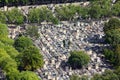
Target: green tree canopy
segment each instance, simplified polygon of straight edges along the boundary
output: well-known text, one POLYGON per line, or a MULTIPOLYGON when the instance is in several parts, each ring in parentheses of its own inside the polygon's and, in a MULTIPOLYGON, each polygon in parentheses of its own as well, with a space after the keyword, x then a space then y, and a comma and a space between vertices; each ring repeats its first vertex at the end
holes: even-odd
POLYGON ((7 11, 6 15, 8 20, 8 23, 18 24, 22 24, 24 21, 24 16, 22 12, 18 9, 17 8, 13 8, 12 10, 7 11))
POLYGON ((118 3, 113 4, 112 11, 113 15, 118 16, 120 15, 120 1, 116 2, 118 3))
POLYGON ((30 36, 31 38, 35 39, 39 38, 40 34, 37 32, 39 31, 38 26, 28 26, 26 32, 26 34, 30 36))
POLYGON ((16 64, 15 60, 12 59, 7 53, 4 49, 0 49, 0 62, 1 68, 2 68, 4 72, 8 73, 12 71, 14 69, 18 70, 17 69, 17 62, 16 64))
POLYGON ((28 47, 32 45, 33 45, 32 40, 29 38, 24 36, 20 36, 22 37, 17 38, 14 43, 14 47, 20 52, 21 52, 28 47))
POLYGON ((71 51, 71 56, 69 57, 68 62, 72 68, 82 68, 82 67, 87 65, 89 63, 90 59, 90 58, 85 52, 81 51, 73 51, 72 53, 71 51))
POLYGON ((101 17, 102 13, 102 9, 101 9, 100 5, 92 5, 89 11, 90 17, 93 18, 97 18, 97 19, 101 17))
POLYGON ((90 79, 93 80, 103 80, 103 79, 102 75, 98 74, 96 74, 90 79))
POLYGON ((110 70, 106 70, 102 75, 98 74, 94 75, 92 79, 90 80, 119 80, 118 76, 112 71, 110 70))
POLYGON ((118 76, 119 80, 120 80, 120 65, 118 68, 114 70, 114 73, 118 76))
POLYGON ((41 21, 41 19, 39 15, 40 15, 40 11, 39 13, 40 9, 36 8, 37 9, 30 9, 28 14, 28 18, 29 22, 34 23, 40 23, 41 21))
POLYGON ((0 37, 2 38, 3 37, 7 37, 8 35, 8 29, 6 25, 5 24, 1 24, 0 22, 0 37))
POLYGON ((7 20, 5 13, 6 12, 0 11, 0 22, 2 23, 6 23, 6 18, 7 20))
POLYGON ((44 21, 51 22, 55 24, 58 24, 58 20, 55 16, 54 18, 52 11, 45 7, 40 8, 30 9, 29 13, 28 14, 28 21, 31 23, 40 23, 44 21))
POLYGON ((73 5, 67 5, 69 6, 56 7, 56 17, 57 15, 58 19, 63 20, 72 20, 74 18, 76 11, 76 7, 73 5))
POLYGON ((104 32, 109 31, 107 30, 119 29, 120 27, 120 20, 117 18, 111 18, 106 24, 105 22, 104 28, 104 32))
POLYGON ((80 80, 80 77, 76 75, 72 75, 70 78, 70 80, 80 80))
POLYGON ((104 54, 106 59, 109 60, 110 63, 115 64, 116 62, 116 57, 114 51, 109 49, 104 49, 104 54))
POLYGON ((7 80, 21 80, 20 73, 19 71, 14 70, 10 72, 6 75, 7 80))
POLYGON ((116 30, 111 30, 106 32, 105 39, 106 37, 106 42, 114 45, 119 44, 120 44, 120 30, 118 29, 114 29, 116 30))
POLYGON ((37 75, 33 72, 29 71, 23 71, 22 73, 21 71, 20 77, 21 75, 21 79, 19 80, 40 80, 37 75))
POLYGON ((90 8, 91 6, 90 13, 89 11, 91 18, 95 18, 108 17, 112 15, 111 11, 111 7, 112 3, 111 5, 111 0, 97 0, 92 2, 90 8))
POLYGON ((102 78, 103 76, 103 80, 119 80, 118 76, 112 71, 111 70, 107 70, 103 73, 102 78))
POLYGON ((41 68, 42 67, 44 62, 43 63, 43 58, 38 49, 38 48, 35 47, 35 46, 31 46, 27 48, 23 51, 24 52, 19 55, 18 56, 18 62, 20 62, 20 65, 19 66, 26 70, 34 70, 38 68, 41 68))
POLYGON ((13 59, 15 59, 18 54, 19 54, 17 50, 12 46, 7 46, 7 44, 4 48, 9 56, 13 59))

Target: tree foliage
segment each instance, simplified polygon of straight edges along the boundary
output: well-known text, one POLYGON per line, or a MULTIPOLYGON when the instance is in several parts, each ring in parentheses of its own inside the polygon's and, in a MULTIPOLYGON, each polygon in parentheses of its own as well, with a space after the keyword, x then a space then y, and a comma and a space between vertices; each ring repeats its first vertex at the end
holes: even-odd
POLYGON ((118 29, 114 29, 116 30, 111 30, 106 32, 105 39, 106 37, 106 42, 114 45, 119 44, 120 44, 120 30, 118 29))
POLYGON ((93 1, 91 4, 91 5, 89 13, 92 19, 93 18, 98 18, 96 19, 104 17, 108 17, 112 15, 111 12, 111 4, 112 6, 111 0, 95 0, 97 1, 93 1))
POLYGON ((120 16, 120 1, 116 2, 118 3, 113 4, 112 10, 112 14, 115 16, 120 16))
POLYGON ((109 60, 110 63, 115 64, 116 57, 114 51, 109 49, 104 49, 104 54, 106 59, 109 60))
POLYGON ((40 80, 37 75, 33 72, 29 71, 25 71, 21 72, 21 73, 20 77, 21 75, 21 79, 19 80, 40 80))
POLYGON ((4 71, 8 73, 12 71, 14 69, 18 70, 17 69, 17 62, 16 64, 15 60, 12 59, 7 53, 4 49, 0 49, 0 63, 1 67, 3 70, 4 71))
POLYGON ((72 20, 74 18, 76 11, 75 7, 76 8, 74 5, 67 5, 69 6, 56 7, 56 17, 57 15, 58 19, 63 20, 72 20))
POLYGON ((8 29, 6 25, 1 23, 0 24, 0 37, 2 38, 3 37, 7 37, 8 35, 8 29))
POLYGON ((32 45, 33 45, 32 40, 29 38, 24 36, 20 36, 22 37, 17 38, 14 43, 14 47, 20 52, 21 52, 28 47, 32 45))
POLYGON ((28 14, 28 21, 31 23, 40 23, 44 21, 51 22, 55 24, 58 24, 58 20, 55 16, 54 18, 52 11, 45 7, 43 7, 41 8, 31 9, 28 14))
POLYGON ((79 51, 73 51, 72 53, 71 51, 71 56, 69 57, 68 62, 69 63, 71 67, 76 69, 77 68, 82 68, 82 67, 87 65, 89 63, 90 59, 90 58, 85 52, 79 51))
POLYGON ((105 23, 104 27, 104 31, 105 33, 110 30, 119 29, 120 27, 120 20, 116 18, 112 18, 107 22, 105 23))
POLYGON ((31 38, 35 39, 39 38, 39 35, 40 37, 38 30, 39 32, 38 26, 28 26, 26 32, 26 34, 30 36, 31 38))
POLYGON ((70 78, 70 80, 80 80, 80 77, 76 75, 72 75, 70 78))
POLYGON ((6 23, 6 18, 7 20, 5 13, 6 12, 0 11, 0 22, 2 23, 6 23))
POLYGON ((101 75, 97 74, 93 76, 94 77, 90 80, 119 80, 118 76, 112 71, 111 70, 107 70, 101 75))
POLYGON ((16 24, 20 24, 24 23, 24 16, 22 12, 18 9, 16 8, 14 8, 12 9, 8 11, 7 11, 6 15, 8 20, 8 23, 16 24))
POLYGON ((33 47, 35 46, 31 46, 27 48, 23 51, 24 52, 19 55, 18 56, 18 62, 20 62, 20 65, 19 66, 26 70, 34 70, 42 67, 43 65, 43 58, 38 49, 39 48, 33 47))

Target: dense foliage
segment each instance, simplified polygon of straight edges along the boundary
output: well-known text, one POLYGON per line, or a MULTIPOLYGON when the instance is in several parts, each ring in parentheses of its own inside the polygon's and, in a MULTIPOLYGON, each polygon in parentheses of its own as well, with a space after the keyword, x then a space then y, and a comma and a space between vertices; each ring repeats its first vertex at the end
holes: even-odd
POLYGON ((45 7, 40 8, 32 9, 31 9, 28 14, 28 21, 31 23, 40 23, 44 21, 49 22, 51 22, 55 24, 58 24, 58 21, 56 17, 54 17, 52 11, 45 7))
POLYGON ((106 22, 104 26, 104 30, 105 34, 106 32, 111 30, 118 29, 120 28, 120 20, 116 18, 112 18, 107 22, 106 22))
POLYGON ((113 64, 115 66, 120 66, 120 20, 116 18, 112 18, 106 23, 105 24, 104 29, 106 41, 106 43, 109 43, 111 47, 111 49, 106 49, 104 50, 104 54, 107 60, 109 60, 109 62, 113 64))
POLYGON ((114 72, 110 70, 106 70, 102 75, 97 74, 93 76, 94 77, 90 80, 119 80, 118 75, 114 73, 114 72))
POLYGON ((23 52, 24 50, 25 49, 32 45, 33 45, 32 40, 29 38, 22 36, 18 38, 15 40, 14 46, 19 52, 23 52))
POLYGON ((82 76, 80 77, 77 75, 72 75, 71 77, 70 75, 70 80, 88 80, 90 79, 86 76, 82 76))
POLYGON ((29 62, 29 66, 33 66, 31 67, 33 71, 34 70, 43 66, 43 59, 40 53, 39 54, 39 50, 34 46, 30 47, 27 46, 33 45, 31 40, 29 38, 21 37, 17 39, 19 39, 18 42, 20 42, 19 45, 18 44, 16 45, 19 46, 20 50, 24 48, 24 50, 25 48, 24 53, 20 53, 14 48, 13 43, 14 41, 7 37, 8 35, 8 29, 6 25, 4 24, 0 24, 0 67, 4 73, 4 75, 6 75, 7 80, 34 80, 32 79, 36 80, 40 80, 37 75, 33 72, 29 71, 22 71, 25 69, 20 70, 22 69, 19 69, 19 63, 23 63, 27 62, 28 63, 27 61, 31 60, 31 62, 29 62), (20 55, 21 58, 21 59, 17 57, 20 55), (22 60, 23 61, 18 61, 18 59, 22 60), (27 41, 26 43, 23 41, 27 41), (21 46, 20 44, 21 42, 21 46), (23 56, 22 58, 21 56, 23 56), (26 56, 28 57, 25 57, 26 56), (33 59, 30 59, 31 58, 33 59), (23 72, 20 72, 21 71, 23 72))
POLYGON ((68 62, 72 68, 76 69, 77 68, 82 68, 82 67, 87 65, 89 63, 90 59, 90 58, 85 52, 81 51, 73 51, 72 53, 71 51, 71 56, 69 57, 68 62))
POLYGON ((4 24, 0 24, 0 37, 2 38, 3 37, 7 37, 8 35, 8 29, 6 25, 4 24))
MULTIPOLYGON (((85 19, 88 18, 90 19, 91 18, 97 19, 110 17, 113 16, 120 16, 120 1, 118 1, 115 3, 113 5, 111 0, 99 0, 95 1, 97 0, 90 2, 90 4, 86 6, 82 7, 84 6, 73 5, 69 4, 71 5, 64 5, 55 7, 55 11, 53 10, 48 9, 47 7, 37 8, 33 8, 28 11, 29 13, 27 15, 23 15, 22 11, 17 9, 18 8, 12 8, 14 9, 5 12, 1 11, 0 12, 0 22, 5 23, 20 24, 28 22, 31 23, 40 23, 44 21, 48 22, 52 22, 54 24, 58 24, 59 22, 59 20, 64 21, 64 20, 71 21, 75 20, 79 18, 85 19)), ((29 4, 29 0, 23 0, 21 1, 20 2, 22 3, 26 3, 28 2, 29 4)), ((9 5, 9 0, 4 0, 8 2, 9 5)), ((18 0, 17 1, 18 1, 18 2, 12 4, 16 4, 20 1, 18 0)), ((13 1, 13 2, 16 1, 14 0, 13 1)))
POLYGON ((40 35, 39 32, 38 26, 28 26, 26 30, 26 34, 32 38, 35 39, 39 38, 40 35))
MULTIPOLYGON (((5 12, 1 11, 0 12, 0 22, 4 23, 8 22, 6 23, 18 24, 22 24, 27 22, 32 23, 40 23, 44 21, 48 22, 52 22, 54 24, 58 24, 60 19, 60 21, 73 21, 77 19, 101 19, 113 16, 120 16, 120 1, 118 1, 115 3, 113 5, 111 0, 96 0, 91 2, 90 3, 90 4, 86 6, 72 5, 73 4, 67 5, 57 6, 56 5, 55 10, 50 10, 49 8, 45 7, 37 8, 33 8, 29 10, 27 15, 25 15, 24 16, 23 11, 22 11, 16 8, 14 8, 11 10, 5 12)), ((24 1, 20 3, 26 3, 28 2, 29 4, 29 0, 24 0, 26 1, 21 0, 24 1)), ((4 0, 7 1, 9 4, 9 0, 4 0)), ((15 0, 13 0, 14 3, 15 0)), ((18 2, 19 4, 19 0, 18 0, 18 2)))
POLYGON ((6 23, 6 19, 7 19, 5 15, 5 13, 6 12, 0 11, 0 22, 2 23, 6 23))
POLYGON ((34 70, 39 68, 43 66, 43 60, 42 56, 39 51, 39 49, 38 49, 34 46, 30 46, 24 50, 19 56, 18 54, 18 62, 20 62, 19 66, 25 70, 34 70))
POLYGON ((20 75, 21 80, 40 80, 37 75, 33 72, 29 71, 24 71, 22 72, 21 73, 21 77, 20 75))
POLYGON ((79 77, 78 75, 72 75, 70 78, 70 80, 120 80, 120 75, 119 74, 120 68, 117 69, 112 71, 113 70, 104 70, 106 71, 102 74, 96 74, 92 77, 91 78, 87 76, 83 76, 79 77))
POLYGON ((25 23, 24 22, 24 16, 21 11, 16 8, 12 8, 14 9, 7 11, 6 16, 8 20, 8 23, 19 24, 25 23))

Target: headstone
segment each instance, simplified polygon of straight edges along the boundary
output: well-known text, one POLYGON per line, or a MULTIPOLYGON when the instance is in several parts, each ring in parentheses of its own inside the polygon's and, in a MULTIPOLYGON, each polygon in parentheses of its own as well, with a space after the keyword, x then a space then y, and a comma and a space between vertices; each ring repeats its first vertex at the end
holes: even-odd
POLYGON ((87 51, 88 55, 92 55, 92 50, 88 50, 90 51, 87 51))
POLYGON ((4 11, 7 11, 8 10, 7 6, 4 6, 4 11))

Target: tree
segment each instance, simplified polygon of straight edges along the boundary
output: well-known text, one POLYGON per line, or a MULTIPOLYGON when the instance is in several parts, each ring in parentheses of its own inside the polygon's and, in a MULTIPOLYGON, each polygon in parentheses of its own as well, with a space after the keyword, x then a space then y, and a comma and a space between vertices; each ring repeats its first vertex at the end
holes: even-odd
POLYGON ((9 23, 17 24, 21 24, 24 23, 24 16, 22 12, 16 8, 13 8, 13 9, 7 12, 6 15, 9 23))
POLYGON ((17 71, 17 63, 14 61, 16 60, 14 60, 8 55, 4 49, 0 49, 0 62, 1 68, 2 68, 4 72, 8 73, 14 70, 15 68, 17 71))
POLYGON ((118 77, 120 80, 120 65, 118 68, 114 70, 114 72, 118 77))
POLYGON ((39 36, 38 30, 39 32, 38 26, 28 26, 26 32, 26 34, 30 36, 31 38, 35 39, 39 38, 40 34, 39 36))
POLYGON ((113 15, 118 16, 120 15, 120 1, 119 1, 115 4, 113 4, 112 10, 111 10, 113 15))
POLYGON ((103 80, 103 79, 102 75, 98 74, 96 74, 90 79, 93 80, 103 80))
POLYGON ((40 23, 41 21, 41 17, 39 16, 40 14, 40 9, 36 8, 37 9, 30 9, 28 15, 28 21, 31 23, 40 23))
POLYGON ((4 48, 9 56, 13 59, 15 59, 19 53, 18 52, 13 46, 7 46, 7 44, 4 48))
POLYGON ((23 71, 22 73, 21 71, 20 77, 21 75, 21 80, 40 80, 37 75, 33 72, 29 71, 23 71))
POLYGON ((71 55, 68 60, 68 62, 72 68, 76 69, 77 68, 82 68, 82 67, 87 65, 89 63, 90 59, 90 58, 85 52, 79 51, 74 51, 70 53, 71 55))
POLYGON ((104 49, 104 54, 106 59, 109 60, 110 63, 115 64, 116 62, 115 63, 116 59, 115 52, 113 50, 109 49, 104 49))
POLYGON ((31 9, 28 14, 28 21, 31 23, 40 23, 44 21, 51 22, 54 24, 58 24, 58 19, 54 16, 53 15, 52 11, 50 10, 46 7, 41 7, 43 8, 39 8, 31 9))
POLYGON ((1 24, 0 22, 0 37, 2 38, 3 37, 7 37, 8 35, 8 29, 6 25, 5 24, 1 24))
POLYGON ((88 76, 82 76, 81 75, 80 80, 89 80, 88 76))
POLYGON ((5 13, 6 12, 0 11, 0 22, 2 23, 6 23, 6 19, 7 19, 5 15, 5 13))
POLYGON ((94 19, 98 18, 97 19, 101 17, 102 13, 102 10, 100 6, 98 5, 92 5, 89 11, 89 13, 91 17, 92 18, 96 18, 94 19))
POLYGON ((120 43, 120 30, 118 29, 114 29, 116 30, 111 30, 107 31, 105 35, 106 41, 108 43, 115 45, 120 43))
POLYGON ((105 0, 107 1, 103 0, 100 0, 100 1, 99 5, 100 3, 102 10, 102 16, 105 17, 110 17, 112 15, 111 8, 111 4, 112 6, 111 0, 105 0))
POLYGON ((80 17, 81 16, 84 20, 84 18, 88 18, 89 16, 89 8, 88 7, 84 7, 76 6, 76 11, 80 17))
POLYGON ((20 58, 18 58, 18 62, 20 62, 20 65, 19 66, 26 70, 34 70, 38 68, 41 68, 42 67, 44 62, 43 63, 43 58, 38 49, 38 48, 35 47, 35 46, 31 46, 27 48, 23 51, 24 52, 17 56, 20 58))
POLYGON ((118 76, 112 71, 111 70, 107 70, 101 75, 97 74, 93 76, 94 77, 90 80, 119 80, 118 76))
POLYGON ((67 6, 57 7, 55 8, 56 12, 56 17, 57 15, 58 19, 63 20, 69 20, 70 21, 74 18, 76 11, 75 7, 76 8, 74 5, 69 5, 67 6))
POLYGON ((118 76, 112 71, 111 70, 107 70, 103 73, 102 78, 103 76, 103 80, 119 80, 118 76))
POLYGON ((88 77, 83 75, 84 76, 78 77, 80 76, 73 74, 75 75, 70 76, 70 80, 89 80, 89 78, 88 77))
POLYGON ((15 70, 14 70, 10 72, 8 72, 10 73, 6 75, 7 80, 21 80, 20 72, 15 70))
POLYGON ((70 80, 80 80, 80 77, 76 75, 72 75, 70 78, 70 80))
POLYGON ((118 44, 116 45, 115 46, 115 50, 114 48, 115 56, 115 66, 120 66, 120 45, 118 44))
POLYGON ((106 24, 105 22, 104 29, 103 27, 105 34, 106 32, 106 31, 115 29, 119 29, 120 27, 120 20, 116 18, 111 18, 106 24))
POLYGON ((0 23, 0 41, 5 44, 9 45, 13 45, 13 41, 14 42, 12 39, 8 38, 8 29, 7 25, 3 24, 0 23))
POLYGON ((0 40, 1 42, 7 45, 11 45, 11 46, 14 44, 14 40, 7 37, 1 37, 0 40))
POLYGON ((96 19, 103 17, 107 17, 111 16, 111 7, 112 3, 111 5, 111 0, 96 0, 98 1, 94 1, 92 2, 90 8, 91 6, 90 12, 89 12, 91 16, 91 18, 98 18, 96 19))
POLYGON ((20 36, 22 37, 17 38, 14 43, 14 47, 20 52, 21 52, 28 47, 32 45, 33 45, 32 40, 29 38, 24 36, 20 36))

